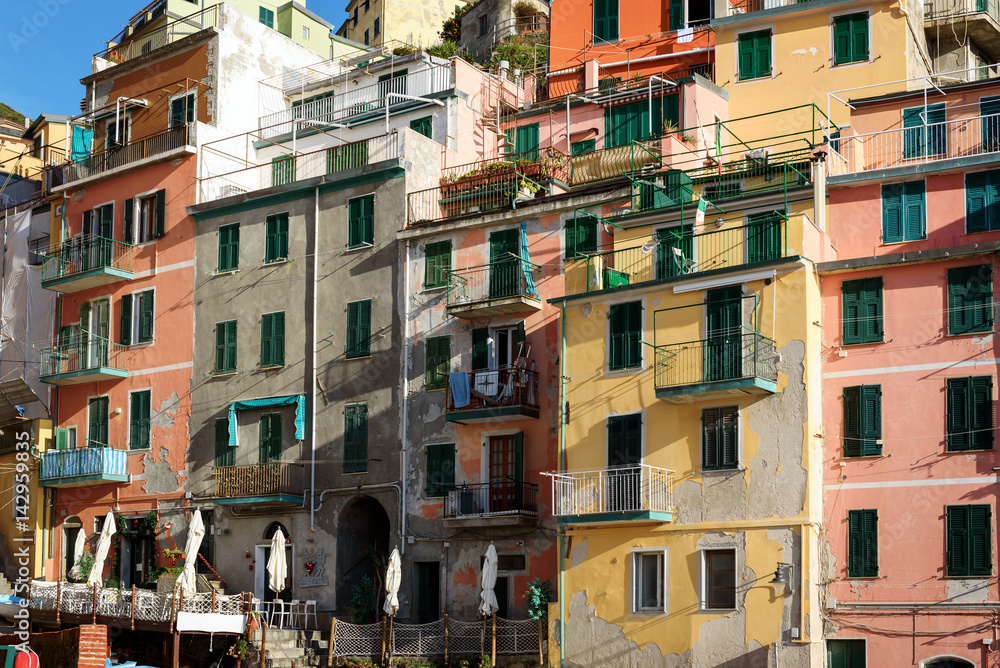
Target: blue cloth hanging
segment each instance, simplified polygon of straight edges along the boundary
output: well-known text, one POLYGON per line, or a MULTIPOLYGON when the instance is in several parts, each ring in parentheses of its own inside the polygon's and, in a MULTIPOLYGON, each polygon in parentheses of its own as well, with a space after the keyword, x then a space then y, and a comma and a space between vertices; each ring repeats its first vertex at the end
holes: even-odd
POLYGON ((523 220, 520 225, 520 249, 521 265, 524 278, 524 282, 527 294, 538 294, 534 283, 533 274, 533 267, 530 261, 526 228, 526 224, 523 220))
POLYGON ((89 155, 90 153, 94 133, 93 129, 73 125, 72 130, 71 146, 70 161, 76 161, 89 155))
POLYGON ((304 422, 305 416, 304 395, 290 395, 286 396, 233 402, 229 409, 229 446, 234 447, 238 445, 237 411, 251 409, 286 406, 296 404, 295 416, 295 440, 304 440, 305 427, 304 422))
POLYGON ((451 372, 449 375, 449 385, 450 383, 455 408, 462 408, 471 404, 471 394, 468 374, 464 372, 451 372))

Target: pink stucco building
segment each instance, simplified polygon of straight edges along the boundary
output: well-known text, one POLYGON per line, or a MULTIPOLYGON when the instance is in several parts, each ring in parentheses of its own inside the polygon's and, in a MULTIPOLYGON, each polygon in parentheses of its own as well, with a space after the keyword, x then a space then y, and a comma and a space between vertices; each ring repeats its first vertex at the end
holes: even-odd
POLYGON ((825 610, 828 666, 996 666, 995 622, 998 611, 996 516, 998 464, 994 446, 997 361, 994 327, 997 251, 1000 247, 1000 85, 995 81, 922 90, 852 102, 851 129, 831 141, 829 157, 829 229, 837 260, 822 263, 824 366, 823 414, 825 537, 828 548, 825 610))

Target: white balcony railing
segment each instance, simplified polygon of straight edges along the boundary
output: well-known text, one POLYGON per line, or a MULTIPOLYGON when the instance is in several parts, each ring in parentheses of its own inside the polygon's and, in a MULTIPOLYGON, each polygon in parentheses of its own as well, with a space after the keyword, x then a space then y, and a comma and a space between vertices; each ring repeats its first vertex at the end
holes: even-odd
POLYGON ((673 489, 674 471, 645 465, 634 465, 605 469, 549 474, 553 481, 553 506, 555 516, 566 516, 637 511, 652 511, 673 512, 673 489))
POLYGON ((913 128, 898 128, 867 134, 847 136, 831 140, 827 165, 831 176, 851 174, 866 171, 892 168, 959 158, 963 158, 1000 152, 1000 115, 990 115, 929 124, 913 128))
POLYGON ((390 109, 407 104, 414 104, 412 99, 389 97, 390 93, 415 97, 423 97, 449 90, 455 86, 455 69, 450 65, 435 66, 367 86, 335 92, 334 96, 315 100, 259 117, 260 138, 268 139, 291 133, 294 121, 308 121, 312 124, 324 124, 341 123, 364 115, 385 113, 387 103, 390 109))

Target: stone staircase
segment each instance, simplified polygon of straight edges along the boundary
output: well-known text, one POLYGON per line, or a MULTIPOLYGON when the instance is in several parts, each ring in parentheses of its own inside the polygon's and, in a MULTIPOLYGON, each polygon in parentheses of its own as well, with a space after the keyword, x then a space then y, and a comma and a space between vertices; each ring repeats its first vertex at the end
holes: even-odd
POLYGON ((7 579, 4 573, 0 571, 0 595, 13 595, 13 588, 11 584, 7 579))
MULTIPOLYGON (((329 645, 329 632, 313 630, 285 629, 267 628, 265 668, 313 667, 322 668, 327 666, 326 662, 329 645)), ((256 629, 251 632, 250 639, 255 649, 259 652, 262 639, 262 630, 256 629)))

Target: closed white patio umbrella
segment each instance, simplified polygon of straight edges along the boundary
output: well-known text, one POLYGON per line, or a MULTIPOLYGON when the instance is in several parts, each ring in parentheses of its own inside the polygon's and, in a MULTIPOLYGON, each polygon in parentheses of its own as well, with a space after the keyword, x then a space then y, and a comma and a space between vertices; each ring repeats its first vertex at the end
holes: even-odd
POLYGON ((401 581, 401 563, 398 549, 394 548, 390 556, 386 573, 386 598, 383 609, 386 614, 390 616, 394 616, 398 610, 399 605, 398 598, 398 593, 401 581))
POLYGON ((266 568, 268 575, 268 582, 269 588, 277 594, 284 589, 287 576, 287 562, 285 552, 285 544, 286 540, 281 529, 277 529, 272 539, 270 556, 266 568))
POLYGON ((88 585, 101 585, 104 563, 107 557, 111 544, 112 537, 116 532, 116 528, 115 519, 113 514, 110 510, 106 515, 95 553, 95 557, 93 565, 87 581, 88 585))
POLYGON ((73 567, 79 566, 80 560, 84 550, 86 538, 86 532, 81 528, 77 533, 77 534, 73 550, 73 567))
POLYGON ((481 601, 479 608, 480 612, 484 615, 493 615, 499 608, 494 589, 496 583, 498 571, 498 559, 495 546, 491 543, 487 549, 482 569, 481 584, 482 584, 481 601))
POLYGON ((200 510, 195 510, 188 527, 188 534, 185 546, 185 560, 182 572, 177 582, 177 586, 182 590, 185 596, 193 596, 196 592, 196 563, 199 549, 205 534, 205 528, 200 510))

